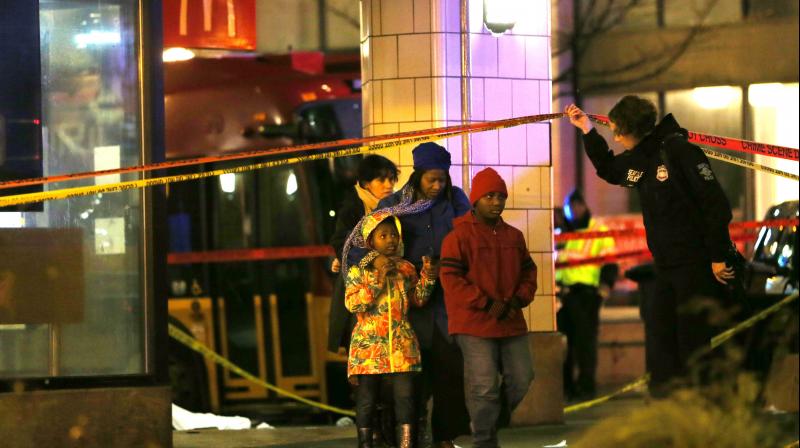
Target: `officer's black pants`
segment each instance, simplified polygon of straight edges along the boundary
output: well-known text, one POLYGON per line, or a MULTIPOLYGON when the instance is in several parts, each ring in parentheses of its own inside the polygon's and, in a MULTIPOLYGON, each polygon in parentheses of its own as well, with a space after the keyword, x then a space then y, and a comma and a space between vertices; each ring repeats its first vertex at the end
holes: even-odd
POLYGON ((715 313, 725 313, 721 309, 723 304, 724 290, 714 277, 709 263, 695 263, 682 266, 666 268, 656 268, 656 279, 653 298, 642 309, 645 324, 648 349, 646 353, 647 364, 651 370, 650 391, 655 396, 665 396, 669 391, 669 386, 675 383, 687 382, 690 369, 702 369, 702 364, 709 361, 709 356, 696 360, 692 357, 700 350, 706 350, 712 337, 723 328, 725 318, 715 313), (718 319, 717 324, 712 325, 710 318, 718 319), (694 363, 689 365, 690 360, 694 363))
POLYGON ((596 288, 588 285, 573 285, 565 295, 561 298, 562 306, 557 314, 558 330, 567 336, 567 353, 563 367, 563 373, 564 389, 568 396, 591 396, 595 394, 595 381, 597 362, 597 355, 599 316, 600 305, 602 300, 596 288), (578 370, 577 385, 574 376, 574 371, 576 363, 578 370))

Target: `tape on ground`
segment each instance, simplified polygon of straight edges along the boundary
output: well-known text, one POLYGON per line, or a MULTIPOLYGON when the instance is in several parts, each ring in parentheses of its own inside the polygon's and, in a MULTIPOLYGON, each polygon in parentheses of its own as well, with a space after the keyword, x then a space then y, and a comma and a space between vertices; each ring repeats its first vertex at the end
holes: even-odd
POLYGON ((204 345, 189 335, 173 325, 169 323, 169 335, 184 345, 225 368, 260 386, 272 391, 280 395, 302 403, 312 407, 339 414, 354 417, 355 412, 307 399, 273 385, 254 376, 231 362, 204 345))
MULTIPOLYGON (((738 334, 774 313, 798 298, 798 292, 796 291, 779 302, 765 309, 746 320, 712 338, 711 342, 709 345, 709 350, 716 348, 738 334)), ((636 380, 626 385, 614 392, 599 398, 569 406, 564 409, 564 413, 571 413, 592 407, 603 403, 617 396, 635 389, 648 383, 651 375, 647 373, 636 380)))

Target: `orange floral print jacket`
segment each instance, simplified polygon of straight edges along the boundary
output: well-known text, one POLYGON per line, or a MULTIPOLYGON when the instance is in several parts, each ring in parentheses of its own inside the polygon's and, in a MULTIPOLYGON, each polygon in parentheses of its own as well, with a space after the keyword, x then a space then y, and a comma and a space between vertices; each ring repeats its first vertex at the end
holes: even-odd
POLYGON ((357 314, 357 322, 353 330, 348 359, 348 376, 355 375, 421 371, 421 359, 417 338, 407 318, 410 305, 420 307, 426 303, 434 287, 436 280, 427 278, 425 274, 418 276, 413 265, 406 260, 396 259, 398 274, 379 283, 377 279, 377 271, 370 265, 353 266, 348 270, 345 280, 345 306, 352 312, 357 314))

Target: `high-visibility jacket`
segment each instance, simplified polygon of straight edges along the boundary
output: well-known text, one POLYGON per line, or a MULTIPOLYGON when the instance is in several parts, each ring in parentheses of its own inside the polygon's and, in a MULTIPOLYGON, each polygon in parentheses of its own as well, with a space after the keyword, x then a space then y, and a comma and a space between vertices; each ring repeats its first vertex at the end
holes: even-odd
MULTIPOLYGON (((614 247, 614 240, 609 237, 583 240, 567 240, 564 248, 558 251, 558 261, 576 260, 605 255, 614 247)), ((582 284, 597 287, 599 286, 601 266, 600 264, 589 264, 572 267, 559 269, 556 273, 556 281, 561 284, 567 286, 578 284, 582 284)), ((607 227, 598 224, 595 219, 590 219, 588 227, 578 232, 599 231, 603 231, 608 230, 607 227)))

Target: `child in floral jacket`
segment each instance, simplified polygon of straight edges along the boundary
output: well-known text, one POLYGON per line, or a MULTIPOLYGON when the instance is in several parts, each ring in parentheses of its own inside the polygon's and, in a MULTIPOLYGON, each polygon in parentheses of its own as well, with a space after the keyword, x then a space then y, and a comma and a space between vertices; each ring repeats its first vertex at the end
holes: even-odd
POLYGON ((345 306, 352 312, 357 314, 357 323, 352 334, 348 362, 348 377, 357 379, 356 400, 356 420, 360 447, 371 447, 372 437, 371 422, 381 381, 389 381, 392 385, 398 432, 398 447, 412 447, 415 417, 413 380, 415 373, 421 371, 421 361, 418 341, 407 319, 409 306, 424 306, 437 280, 431 276, 431 260, 423 260, 423 269, 419 277, 413 264, 402 259, 402 244, 399 220, 383 209, 367 216, 361 227, 362 236, 370 251, 357 266, 352 266, 346 273, 345 306))

